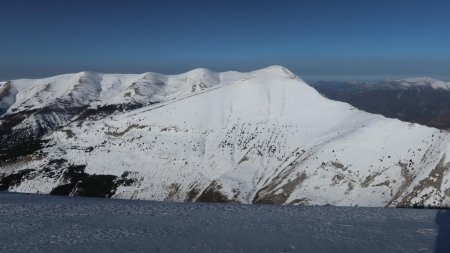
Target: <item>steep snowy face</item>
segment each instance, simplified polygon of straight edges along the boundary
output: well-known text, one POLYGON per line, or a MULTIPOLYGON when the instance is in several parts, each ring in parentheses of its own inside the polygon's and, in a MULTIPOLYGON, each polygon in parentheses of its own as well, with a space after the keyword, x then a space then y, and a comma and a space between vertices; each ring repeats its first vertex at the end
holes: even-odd
POLYGON ((183 83, 186 75, 165 77, 157 74, 139 76, 141 85, 134 87, 144 90, 151 86, 152 91, 132 93, 133 88, 115 89, 105 85, 102 90, 111 90, 105 97, 124 97, 112 90, 129 92, 136 98, 137 93, 171 98, 133 110, 112 114, 108 117, 79 117, 41 140, 36 148, 5 161, 0 165, 4 175, 0 182, 0 188, 12 191, 162 200, 294 204, 316 204, 382 206, 449 206, 450 189, 449 133, 439 130, 386 118, 360 111, 347 104, 326 99, 288 70, 278 65, 247 73, 214 73, 201 69, 186 73, 191 79, 187 88, 183 83), (154 89, 155 80, 165 81, 162 90, 154 89))

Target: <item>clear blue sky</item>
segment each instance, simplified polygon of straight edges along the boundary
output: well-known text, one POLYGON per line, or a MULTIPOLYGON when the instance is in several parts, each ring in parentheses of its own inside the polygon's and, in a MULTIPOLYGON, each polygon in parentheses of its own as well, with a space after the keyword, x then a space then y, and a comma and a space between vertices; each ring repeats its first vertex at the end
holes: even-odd
POLYGON ((148 71, 167 73, 176 73, 199 67, 204 67, 219 71, 231 69, 245 71, 275 64, 287 67, 307 80, 330 79, 375 79, 426 76, 450 80, 450 1, 401 0, 345 1, 330 0, 290 1, 243 1, 170 1, 60 0, 0 0, 0 80, 27 77, 38 77, 85 70, 104 72, 138 73, 148 71))

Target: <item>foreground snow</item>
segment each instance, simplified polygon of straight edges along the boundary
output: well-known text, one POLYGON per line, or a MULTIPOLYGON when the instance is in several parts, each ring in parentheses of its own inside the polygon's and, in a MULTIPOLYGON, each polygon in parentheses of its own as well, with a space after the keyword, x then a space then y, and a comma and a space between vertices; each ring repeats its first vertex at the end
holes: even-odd
POLYGON ((327 207, 314 206, 303 207, 264 205, 193 204, 97 199, 99 198, 79 198, 10 194, 0 194, 0 252, 177 252, 363 252, 447 252, 450 246, 450 212, 440 210, 327 207))
MULTIPOLYGON (((69 124, 44 138, 46 145, 30 155, 3 164, 2 171, 11 178, 21 178, 8 185, 9 191, 74 195, 98 195, 117 198, 185 201, 201 201, 255 203, 339 205, 352 206, 450 206, 450 136, 447 132, 360 111, 347 104, 326 99, 288 70, 278 65, 247 73, 228 72, 218 73, 202 69, 175 76, 176 83, 159 81, 174 78, 152 73, 151 81, 131 84, 125 88, 108 89, 114 84, 125 83, 123 75, 103 76, 102 81, 90 82, 77 76, 62 77, 80 80, 78 86, 87 91, 91 83, 101 83, 94 93, 101 103, 131 98, 136 99, 136 95, 147 94, 147 99, 164 94, 172 99, 157 99, 161 101, 138 109, 100 117, 74 118, 69 124), (125 96, 131 90, 147 88, 151 89, 125 96), (93 185, 105 185, 102 189, 94 189, 93 185), (193 92, 194 88, 202 86, 202 90, 193 92), (157 87, 171 92, 155 91, 157 87), (187 83, 182 80, 196 80, 187 83)), ((14 104, 7 111, 12 114, 13 109, 28 102, 19 103, 14 104)), ((40 80, 36 85, 49 82, 40 80)), ((150 77, 146 73, 140 80, 150 77)), ((78 98, 72 92, 70 98, 78 98)), ((95 100, 88 105, 95 106, 95 100)), ((91 73, 88 77, 97 77, 91 73)))

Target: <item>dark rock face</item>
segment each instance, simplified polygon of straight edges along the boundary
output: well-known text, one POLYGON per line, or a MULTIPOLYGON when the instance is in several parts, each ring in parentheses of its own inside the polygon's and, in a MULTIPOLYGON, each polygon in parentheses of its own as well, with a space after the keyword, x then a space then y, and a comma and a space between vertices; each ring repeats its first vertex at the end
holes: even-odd
POLYGON ((221 186, 215 181, 213 181, 201 194, 197 199, 196 201, 199 202, 208 202, 221 203, 225 203, 232 202, 224 194, 220 192, 221 186))
POLYGON ((446 130, 450 129, 450 90, 437 89, 427 86, 419 87, 419 86, 404 88, 399 87, 395 81, 391 82, 387 81, 375 84, 348 82, 318 82, 311 85, 328 98, 348 103, 367 112, 379 114, 392 118, 397 118, 403 121, 411 122, 446 130))
POLYGON ((15 161, 25 156, 30 155, 39 150, 44 146, 46 142, 45 140, 37 139, 30 139, 28 142, 26 141, 19 142, 15 144, 7 145, 4 146, 0 148, 0 166, 10 162, 15 161))
POLYGON ((3 191, 8 190, 9 187, 14 186, 20 184, 23 179, 28 175, 34 171, 34 170, 29 169, 25 169, 8 175, 6 176, 0 177, 0 191, 3 191))
POLYGON ((20 185, 26 178, 45 177, 52 178, 59 181, 59 185, 52 189, 50 193, 52 195, 82 196, 97 197, 111 197, 115 194, 118 187, 122 185, 127 186, 133 185, 136 181, 135 175, 129 171, 120 176, 110 175, 101 175, 89 174, 85 172, 85 165, 78 165, 68 164, 66 160, 62 159, 50 161, 43 169, 38 171, 30 169, 26 169, 14 172, 8 174, 4 173, 0 173, 0 191, 6 191, 13 187, 20 185))
POLYGON ((73 119, 79 122, 84 120, 88 118, 97 118, 106 116, 119 112, 127 111, 137 109, 143 107, 143 106, 157 103, 159 102, 151 102, 147 104, 134 103, 126 104, 118 104, 101 106, 96 108, 89 108, 85 110, 84 110, 78 115, 73 119))
MULTIPOLYGON (((303 182, 307 177, 305 173, 303 173, 298 175, 294 180, 290 181, 279 188, 277 188, 278 182, 276 181, 280 181, 280 178, 276 178, 270 183, 257 192, 252 202, 255 204, 281 204, 285 203, 289 196, 296 187, 300 187, 303 182), (275 193, 279 190, 281 190, 281 193, 275 193)), ((307 201, 305 199, 301 201, 307 201)))
POLYGON ((118 185, 116 182, 117 176, 109 175, 87 175, 84 179, 77 183, 72 191, 74 196, 80 196, 103 197, 110 197, 114 194, 116 190, 118 185))
POLYGON ((47 107, 39 109, 29 110, 4 115, 0 117, 0 143, 3 143, 0 147, 0 161, 15 159, 32 153, 35 151, 40 149, 45 141, 41 140, 41 137, 51 132, 69 121, 71 117, 84 110, 86 108, 78 108, 62 109, 56 106, 54 107, 47 107))
MULTIPOLYGON (((124 185, 128 186, 133 184, 136 181, 132 178, 127 178, 131 173, 125 173, 120 177, 113 175, 92 175, 85 172, 85 165, 66 165, 67 167, 62 173, 61 177, 62 183, 50 192, 51 195, 83 196, 96 197, 106 197, 108 198, 113 196, 119 186, 124 185)), ((60 166, 64 166, 65 161, 56 161, 60 166)))

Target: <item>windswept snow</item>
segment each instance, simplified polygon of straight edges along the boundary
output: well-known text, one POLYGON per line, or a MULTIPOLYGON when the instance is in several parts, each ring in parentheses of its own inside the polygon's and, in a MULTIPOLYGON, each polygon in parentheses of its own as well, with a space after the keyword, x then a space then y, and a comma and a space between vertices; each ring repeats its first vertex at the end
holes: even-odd
POLYGON ((176 203, 141 201, 109 200, 94 198, 74 198, 13 194, 0 194, 0 252, 7 252, 187 252, 325 252, 432 252, 439 253, 448 252, 450 245, 450 211, 436 210, 366 208, 309 206, 305 207, 257 205, 239 205, 188 203, 176 203))

